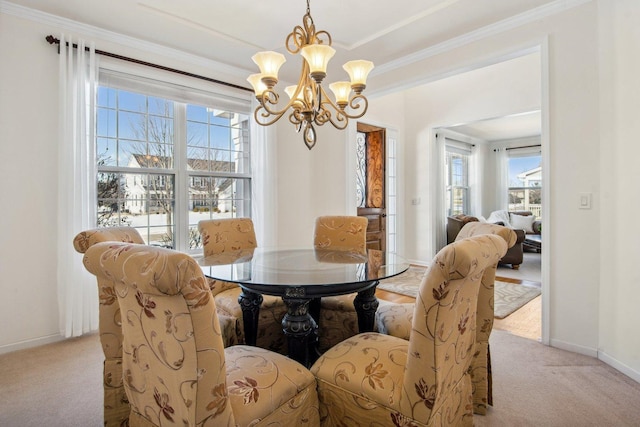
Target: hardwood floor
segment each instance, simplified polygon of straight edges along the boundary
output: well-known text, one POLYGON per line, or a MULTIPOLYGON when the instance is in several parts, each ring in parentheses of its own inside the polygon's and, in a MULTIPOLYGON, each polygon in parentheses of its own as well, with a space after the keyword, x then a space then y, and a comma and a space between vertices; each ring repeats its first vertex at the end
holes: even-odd
MULTIPOLYGON (((515 335, 529 339, 539 341, 541 336, 541 295, 534 299, 515 312, 503 319, 495 319, 493 329, 500 330, 508 331, 515 335)), ((414 302, 414 298, 378 289, 375 295, 380 299, 397 303, 409 303, 414 302)), ((540 286, 540 283, 515 279, 500 277, 495 278, 499 280, 511 283, 524 284, 532 286, 540 286)))

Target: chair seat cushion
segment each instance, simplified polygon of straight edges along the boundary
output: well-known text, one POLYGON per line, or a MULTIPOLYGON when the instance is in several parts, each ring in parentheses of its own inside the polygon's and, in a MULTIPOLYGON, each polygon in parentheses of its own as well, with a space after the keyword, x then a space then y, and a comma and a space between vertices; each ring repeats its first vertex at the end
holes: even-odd
MULTIPOLYGON (((352 293, 344 295, 325 297, 321 298, 321 306, 319 318, 319 349, 322 353, 335 345, 359 333, 358 319, 354 304, 354 300, 358 293, 352 293)), ((378 331, 378 322, 374 322, 374 331, 378 331)), ((380 304, 385 303, 380 300, 380 304)), ((376 312, 376 320, 378 315, 376 312)))
MULTIPOLYGON (((285 355, 287 351, 287 342, 282 327, 282 320, 287 311, 286 306, 280 297, 264 295, 262 304, 259 313, 257 339, 256 343, 258 347, 269 349, 285 355)), ((238 298, 242 291, 240 287, 236 286, 219 293, 214 297, 218 314, 233 317, 237 323, 236 328, 238 335, 238 342, 242 344, 246 343, 244 335, 244 326, 242 310, 238 302, 238 298)))
POLYGON ((377 311, 378 325, 379 332, 403 339, 408 341, 411 332, 415 303, 406 303, 402 304, 382 302, 381 303, 377 311))
POLYGON ((319 325, 319 335, 318 346, 321 353, 346 339, 355 335, 359 332, 357 316, 353 302, 356 295, 355 293, 344 295, 327 297, 323 297, 320 304, 319 325))
POLYGON ((242 426, 257 425, 272 426, 319 426, 318 409, 319 405, 316 392, 316 379, 304 366, 285 356, 255 347, 240 345, 225 349, 227 389, 236 424, 242 426))
POLYGON ((374 333, 363 333, 355 336, 335 346, 321 356, 311 368, 311 372, 316 376, 318 383, 318 391, 323 401, 323 407, 330 408, 328 413, 321 413, 321 418, 328 418, 325 422, 329 425, 395 425, 390 422, 400 411, 400 399, 403 382, 409 342, 395 337, 374 333), (349 419, 355 413, 358 419, 349 419))
POLYGON ((223 341, 224 347, 227 347, 239 344, 238 339, 239 333, 237 329, 238 325, 235 317, 229 316, 223 314, 217 313, 219 321, 220 328, 223 341))

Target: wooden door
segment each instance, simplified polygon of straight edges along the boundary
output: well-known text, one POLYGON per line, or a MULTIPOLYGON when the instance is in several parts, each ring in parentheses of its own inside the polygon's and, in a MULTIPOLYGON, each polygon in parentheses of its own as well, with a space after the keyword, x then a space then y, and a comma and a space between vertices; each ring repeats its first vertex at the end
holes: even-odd
POLYGON ((386 251, 386 211, 385 200, 386 196, 385 185, 385 142, 386 134, 385 129, 369 125, 358 123, 358 191, 359 195, 358 210, 358 216, 363 216, 368 219, 367 236, 367 248, 386 251))

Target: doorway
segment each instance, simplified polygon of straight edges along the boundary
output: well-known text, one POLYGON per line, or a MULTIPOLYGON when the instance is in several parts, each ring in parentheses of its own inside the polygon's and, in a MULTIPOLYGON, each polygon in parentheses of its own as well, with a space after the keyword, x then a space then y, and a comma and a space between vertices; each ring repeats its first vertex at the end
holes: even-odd
MULTIPOLYGON (((542 116, 539 110, 461 124, 437 130, 439 133, 452 132, 461 140, 467 141, 473 139, 475 145, 473 150, 475 158, 470 160, 475 166, 476 183, 464 188, 472 188, 476 202, 466 214, 477 217, 482 221, 495 222, 494 213, 507 211, 510 219, 506 226, 521 229, 519 239, 516 243, 520 248, 521 263, 516 266, 508 263, 498 264, 496 272, 496 281, 515 285, 512 289, 535 288, 542 289, 542 253, 538 250, 530 250, 524 245, 525 233, 540 236, 535 224, 544 222, 542 198, 543 188, 542 139, 542 116), (528 230, 524 221, 515 225, 513 218, 522 218, 514 212, 527 212, 530 226, 528 230)), ((540 340, 542 333, 542 296, 537 296, 506 317, 495 320, 494 329, 506 330, 515 335, 534 340, 540 340)), ((502 289, 511 288, 503 285, 502 289)))
POLYGON ((368 224, 366 236, 366 248, 387 251, 386 233, 387 235, 386 188, 386 129, 379 127, 358 122, 356 140, 356 159, 357 163, 356 174, 357 215, 368 218, 368 224))

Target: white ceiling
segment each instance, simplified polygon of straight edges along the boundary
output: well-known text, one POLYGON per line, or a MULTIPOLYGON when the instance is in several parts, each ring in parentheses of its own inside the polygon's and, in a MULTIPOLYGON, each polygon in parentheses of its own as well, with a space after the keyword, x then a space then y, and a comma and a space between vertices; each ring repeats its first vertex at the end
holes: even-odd
POLYGON ((534 111, 532 112, 517 114, 465 124, 458 125, 447 128, 461 134, 487 141, 495 141, 515 139, 534 136, 539 136, 541 133, 541 115, 540 111, 534 111))
MULTIPOLYGON (((291 57, 284 47, 286 38, 295 26, 301 25, 306 8, 306 0, 136 0, 9 0, 13 3, 117 33, 176 49, 236 67, 250 74, 258 71, 250 57, 260 50, 275 50, 284 53, 288 60, 281 69, 281 81, 297 82, 300 59, 291 57)), ((331 80, 347 79, 347 74, 339 68, 344 62, 354 59, 369 59, 377 66, 372 75, 394 62, 401 61, 408 56, 507 20, 557 6, 565 0, 396 0, 392 2, 379 0, 310 0, 310 9, 317 31, 326 30, 331 34, 336 52, 328 71, 337 78, 331 80)))

